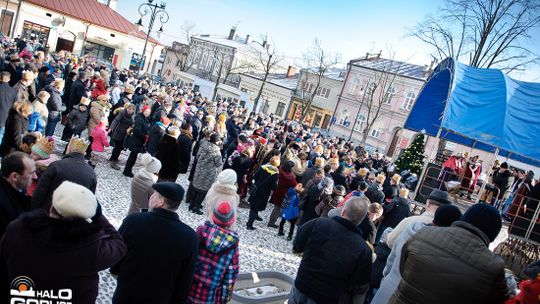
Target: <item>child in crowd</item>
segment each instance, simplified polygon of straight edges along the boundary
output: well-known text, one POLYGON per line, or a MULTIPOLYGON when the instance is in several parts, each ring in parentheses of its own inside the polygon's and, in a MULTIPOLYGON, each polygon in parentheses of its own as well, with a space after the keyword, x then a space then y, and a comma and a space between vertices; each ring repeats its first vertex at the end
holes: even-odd
POLYGON ((105 121, 103 120, 98 123, 98 124, 92 131, 92 136, 93 140, 91 145, 92 153, 92 159, 91 161, 94 165, 98 161, 96 153, 100 154, 104 152, 104 148, 110 146, 107 136, 105 121))
POLYGON ((298 183, 295 188, 290 187, 283 201, 281 209, 281 213, 282 217, 281 221, 279 225, 279 230, 278 235, 283 237, 284 233, 284 226, 286 221, 290 222, 290 227, 287 239, 288 241, 292 240, 297 219, 299 217, 300 211, 299 207, 300 199, 299 194, 303 192, 303 187, 301 183, 298 183))

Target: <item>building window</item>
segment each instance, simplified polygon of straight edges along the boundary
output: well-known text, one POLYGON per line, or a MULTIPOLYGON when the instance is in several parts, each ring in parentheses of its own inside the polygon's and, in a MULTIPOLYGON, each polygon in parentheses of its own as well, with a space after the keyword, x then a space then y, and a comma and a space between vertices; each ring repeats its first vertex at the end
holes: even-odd
MULTIPOLYGON (((102 45, 95 43, 89 42, 87 41, 84 46, 83 55, 88 56, 91 60, 100 59, 111 63, 114 55, 115 49, 102 45)), ((133 52, 130 64, 130 69, 134 65, 133 69, 137 68, 137 64, 140 64, 141 68, 145 66, 145 58, 141 58, 139 54, 133 52)))
POLYGON ((22 35, 21 33, 21 38, 32 39, 34 39, 40 42, 43 46, 47 45, 48 38, 50 30, 50 28, 34 23, 28 21, 24 21, 22 35))
POLYGON ((382 121, 377 121, 372 127, 372 128, 370 132, 370 136, 376 138, 380 138, 380 137, 383 133, 383 131, 384 125, 382 121))
POLYGON ((357 75, 352 81, 352 85, 351 85, 349 90, 349 94, 356 95, 360 93, 362 86, 362 80, 357 75))
POLYGON ((317 93, 317 95, 324 98, 328 98, 330 90, 329 88, 321 87, 319 87, 317 93))
POLYGON ((206 67, 208 60, 208 55, 209 54, 205 53, 203 55, 200 63, 199 66, 202 69, 206 69, 206 67))
POLYGON ((171 60, 171 59, 169 56, 167 59, 167 64, 170 64, 171 60))
POLYGON ((408 92, 402 105, 402 109, 408 110, 409 111, 411 110, 415 100, 416 96, 414 92, 408 92))
POLYGON ((396 90, 394 86, 390 86, 387 90, 386 95, 385 93, 384 103, 388 105, 390 105, 396 93, 396 90))
POLYGON ((269 109, 270 102, 267 100, 265 100, 263 105, 262 112, 263 114, 267 114, 269 109))
POLYGON ((343 109, 345 110, 342 110, 341 114, 338 120, 339 124, 344 126, 346 127, 350 124, 349 119, 349 115, 350 115, 348 110, 347 109, 343 109))
POLYGON ((286 105, 285 103, 279 102, 277 106, 276 113, 276 115, 281 116, 282 116, 285 109, 286 105))
POLYGON ((362 124, 367 120, 365 116, 362 114, 359 115, 354 127, 354 130, 360 132, 362 131, 362 124))

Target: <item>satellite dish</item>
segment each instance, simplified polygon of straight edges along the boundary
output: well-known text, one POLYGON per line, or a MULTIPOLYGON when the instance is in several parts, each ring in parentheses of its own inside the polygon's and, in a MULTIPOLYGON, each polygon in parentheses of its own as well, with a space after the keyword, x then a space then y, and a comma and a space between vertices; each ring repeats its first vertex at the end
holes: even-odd
POLYGON ((66 19, 64 18, 56 18, 52 20, 51 25, 54 27, 61 26, 65 25, 66 19))

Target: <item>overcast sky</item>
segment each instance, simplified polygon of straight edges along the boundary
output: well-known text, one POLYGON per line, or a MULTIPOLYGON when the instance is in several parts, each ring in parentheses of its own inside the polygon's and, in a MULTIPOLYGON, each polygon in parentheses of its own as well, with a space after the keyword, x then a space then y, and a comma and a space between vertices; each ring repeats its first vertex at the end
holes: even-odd
MULTIPOLYGON (((201 0, 194 1, 168 0, 166 9, 170 16, 169 22, 164 25, 164 36, 159 40, 168 45, 175 40, 183 40, 180 29, 183 23, 187 21, 196 23, 196 34, 227 35, 232 26, 237 26, 237 34, 241 36, 249 35, 256 40, 262 35, 267 35, 280 52, 293 59, 302 57, 302 53, 310 46, 315 38, 320 39, 325 49, 342 54, 343 63, 353 58, 364 56, 368 52, 383 51, 383 56, 388 57, 388 50, 395 52, 395 58, 413 63, 424 65, 430 62, 429 49, 416 39, 407 36, 408 29, 414 26, 429 13, 434 13, 444 4, 443 0, 350 0, 346 1, 310 0, 201 0)), ((118 11, 127 18, 136 22, 140 17, 137 9, 143 0, 119 0, 118 11)), ((540 82, 540 66, 534 66, 524 75, 513 75, 524 80, 540 82)), ((535 53, 540 54, 540 42, 529 46, 535 53)), ((540 37, 540 26, 533 33, 533 37, 540 37)), ((142 21, 147 26, 148 17, 142 21)), ((160 28, 158 23, 153 30, 160 28)))

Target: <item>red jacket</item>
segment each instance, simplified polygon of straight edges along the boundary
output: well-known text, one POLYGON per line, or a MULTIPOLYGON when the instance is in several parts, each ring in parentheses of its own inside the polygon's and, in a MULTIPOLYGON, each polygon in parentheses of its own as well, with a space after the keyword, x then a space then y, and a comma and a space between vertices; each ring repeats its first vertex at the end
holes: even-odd
POLYGON ((104 81, 100 78, 95 81, 95 87, 92 92, 91 97, 92 99, 96 99, 98 96, 103 95, 107 95, 107 91, 105 87, 104 81))
POLYGON ((291 172, 285 172, 280 167, 279 172, 278 183, 277 188, 274 192, 271 198, 271 202, 277 206, 281 206, 282 202, 290 187, 294 187, 297 185, 296 176, 291 172))

